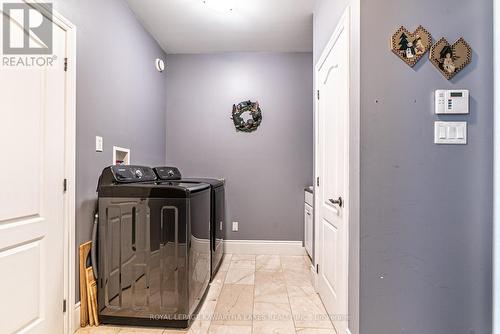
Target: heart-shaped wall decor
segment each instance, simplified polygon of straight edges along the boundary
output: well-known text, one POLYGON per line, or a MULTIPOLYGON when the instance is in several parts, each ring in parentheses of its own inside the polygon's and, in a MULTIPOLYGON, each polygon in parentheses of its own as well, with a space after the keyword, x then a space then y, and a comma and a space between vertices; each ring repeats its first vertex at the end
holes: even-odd
POLYGON ((411 67, 413 67, 423 56, 430 49, 432 42, 432 36, 426 29, 420 26, 412 33, 408 31, 405 27, 401 26, 391 37, 391 51, 411 67))
POLYGON ((472 61, 472 52, 468 43, 462 38, 459 39, 451 45, 448 42, 445 38, 442 38, 432 46, 430 52, 430 60, 439 71, 449 80, 455 76, 460 71, 472 61))

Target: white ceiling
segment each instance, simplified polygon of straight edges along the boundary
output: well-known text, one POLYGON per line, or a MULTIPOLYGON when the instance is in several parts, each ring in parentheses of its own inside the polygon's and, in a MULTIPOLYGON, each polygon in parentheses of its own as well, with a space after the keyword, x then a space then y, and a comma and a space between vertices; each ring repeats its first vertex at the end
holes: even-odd
POLYGON ((170 54, 181 53, 200 53, 246 51, 307 52, 312 52, 312 16, 313 0, 135 0, 127 0, 128 4, 148 31, 152 34, 166 52, 170 54))

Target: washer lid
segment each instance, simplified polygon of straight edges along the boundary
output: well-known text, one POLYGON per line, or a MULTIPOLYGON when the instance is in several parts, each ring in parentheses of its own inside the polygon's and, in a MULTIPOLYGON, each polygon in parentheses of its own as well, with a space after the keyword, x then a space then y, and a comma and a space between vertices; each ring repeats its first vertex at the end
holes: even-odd
POLYGON ((223 186, 225 182, 224 179, 206 178, 184 178, 180 181, 190 183, 207 183, 211 185, 211 186, 215 188, 223 186))
POLYGON ((184 188, 185 189, 190 193, 194 193, 205 190, 210 188, 210 185, 206 183, 189 183, 183 182, 183 180, 179 181, 172 181, 158 182, 157 185, 159 186, 184 188))

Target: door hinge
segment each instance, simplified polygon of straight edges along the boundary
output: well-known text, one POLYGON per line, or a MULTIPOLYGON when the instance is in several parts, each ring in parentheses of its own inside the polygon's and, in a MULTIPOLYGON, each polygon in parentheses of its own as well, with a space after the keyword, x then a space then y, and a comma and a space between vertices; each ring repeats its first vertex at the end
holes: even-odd
POLYGON ((317 264, 316 267, 316 273, 319 274, 319 264, 317 264))
POLYGON ((317 177, 316 182, 316 183, 319 188, 320 184, 320 179, 321 178, 317 177))
POLYGON ((67 190, 67 179, 65 178, 63 182, 63 191, 66 192, 67 190))
POLYGON ((64 58, 64 71, 66 72, 68 68, 68 58, 64 58))
POLYGON ((320 97, 320 92, 321 91, 317 90, 317 98, 319 101, 320 97))
POLYGON ((65 313, 67 309, 67 302, 65 298, 63 301, 63 313, 65 313))

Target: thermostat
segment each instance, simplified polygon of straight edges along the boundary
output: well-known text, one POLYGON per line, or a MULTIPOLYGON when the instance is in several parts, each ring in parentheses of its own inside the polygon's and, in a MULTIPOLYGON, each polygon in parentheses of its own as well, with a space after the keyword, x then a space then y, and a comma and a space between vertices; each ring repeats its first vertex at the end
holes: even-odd
POLYGON ((469 90, 435 90, 435 114, 469 114, 469 90))

